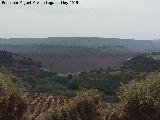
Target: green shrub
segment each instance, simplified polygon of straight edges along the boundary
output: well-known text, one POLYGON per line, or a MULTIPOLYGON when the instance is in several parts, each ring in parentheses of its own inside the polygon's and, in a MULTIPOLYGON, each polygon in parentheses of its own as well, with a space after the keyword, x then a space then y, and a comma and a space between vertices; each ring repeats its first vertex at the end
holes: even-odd
POLYGON ((120 89, 119 96, 120 101, 116 107, 112 109, 110 114, 108 118, 110 120, 158 120, 160 117, 160 74, 155 74, 147 77, 146 79, 139 82, 134 82, 136 81, 131 82, 127 85, 123 85, 120 89))
POLYGON ((44 120, 99 120, 100 117, 98 112, 98 108, 101 102, 101 96, 98 92, 98 91, 94 89, 89 89, 91 90, 81 90, 81 91, 77 93, 76 97, 67 104, 62 106, 62 107, 55 109, 51 109, 46 112, 44 116, 43 114, 39 119, 44 120))
POLYGON ((2 75, 0 72, 0 120, 21 120, 26 109, 26 104, 25 97, 14 84, 11 83, 9 79, 11 79, 6 75, 2 75))
POLYGON ((97 110, 98 110, 99 105, 100 105, 102 100, 101 95, 96 89, 90 89, 88 90, 83 90, 77 93, 76 98, 75 96, 74 100, 76 107, 76 111, 77 111, 79 115, 82 120, 95 120, 99 119, 99 114, 97 110))

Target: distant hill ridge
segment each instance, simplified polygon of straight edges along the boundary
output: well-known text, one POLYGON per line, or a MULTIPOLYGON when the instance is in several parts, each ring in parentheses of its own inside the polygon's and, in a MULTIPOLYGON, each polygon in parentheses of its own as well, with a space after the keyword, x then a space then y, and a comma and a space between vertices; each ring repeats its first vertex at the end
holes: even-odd
POLYGON ((112 38, 108 38, 92 37, 49 37, 47 38, 11 38, 7 39, 3 38, 0 38, 0 44, 17 45, 27 45, 25 44, 32 45, 41 45, 39 44, 48 45, 68 46, 95 46, 112 45, 122 45, 129 42, 130 43, 147 43, 147 44, 160 42, 159 40, 142 40, 128 39, 112 38))
POLYGON ((33 52, 37 53, 35 52, 41 53, 39 52, 52 53, 83 53, 107 53, 114 52, 112 53, 119 52, 136 52, 140 53, 149 52, 156 52, 160 51, 160 41, 158 40, 140 40, 128 39, 112 38, 108 38, 90 37, 51 37, 47 38, 10 38, 8 39, 0 38, 0 50, 7 50, 15 52, 26 52, 28 53, 33 52))

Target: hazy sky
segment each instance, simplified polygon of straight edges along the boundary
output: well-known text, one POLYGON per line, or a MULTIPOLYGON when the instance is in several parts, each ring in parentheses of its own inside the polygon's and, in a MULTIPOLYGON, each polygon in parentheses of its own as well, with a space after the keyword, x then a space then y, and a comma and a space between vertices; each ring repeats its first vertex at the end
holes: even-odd
MULTIPOLYGON (((30 7, 22 6, 18 6, 0 5, 0 37, 38 37, 69 36, 74 36, 111 37, 129 38, 140 39, 160 39, 160 0, 79 0, 79 5, 73 5, 65 6, 59 5, 50 7, 38 5, 39 6, 28 6, 30 7)), ((51 0, 49 1, 55 1, 51 0)))

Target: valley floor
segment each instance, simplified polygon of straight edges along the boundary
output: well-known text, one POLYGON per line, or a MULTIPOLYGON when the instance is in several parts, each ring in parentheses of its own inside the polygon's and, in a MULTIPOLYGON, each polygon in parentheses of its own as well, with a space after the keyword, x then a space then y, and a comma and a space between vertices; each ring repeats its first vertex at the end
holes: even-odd
POLYGON ((22 54, 24 55, 33 58, 34 60, 42 62, 44 68, 48 69, 54 72, 61 73, 72 73, 84 71, 86 70, 87 71, 94 69, 100 68, 101 66, 104 70, 105 69, 109 66, 112 68, 118 68, 126 59, 134 56, 138 54, 134 53, 124 53, 106 54, 101 55, 97 54, 87 55, 83 55, 61 54, 54 54, 36 53, 28 53, 26 54, 22 54))

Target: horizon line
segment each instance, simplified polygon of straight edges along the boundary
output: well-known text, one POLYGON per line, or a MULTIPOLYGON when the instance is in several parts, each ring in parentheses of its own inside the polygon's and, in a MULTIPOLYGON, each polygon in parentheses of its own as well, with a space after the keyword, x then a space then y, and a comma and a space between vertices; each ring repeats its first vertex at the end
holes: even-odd
POLYGON ((135 40, 148 41, 155 40, 153 41, 157 40, 160 40, 160 39, 139 39, 129 38, 125 38, 111 37, 94 37, 96 36, 91 37, 79 36, 69 36, 65 37, 61 36, 63 37, 57 36, 54 36, 50 37, 0 37, 0 39, 8 39, 6 40, 13 39, 42 39, 55 38, 92 38, 105 39, 113 39, 126 40, 135 40))

